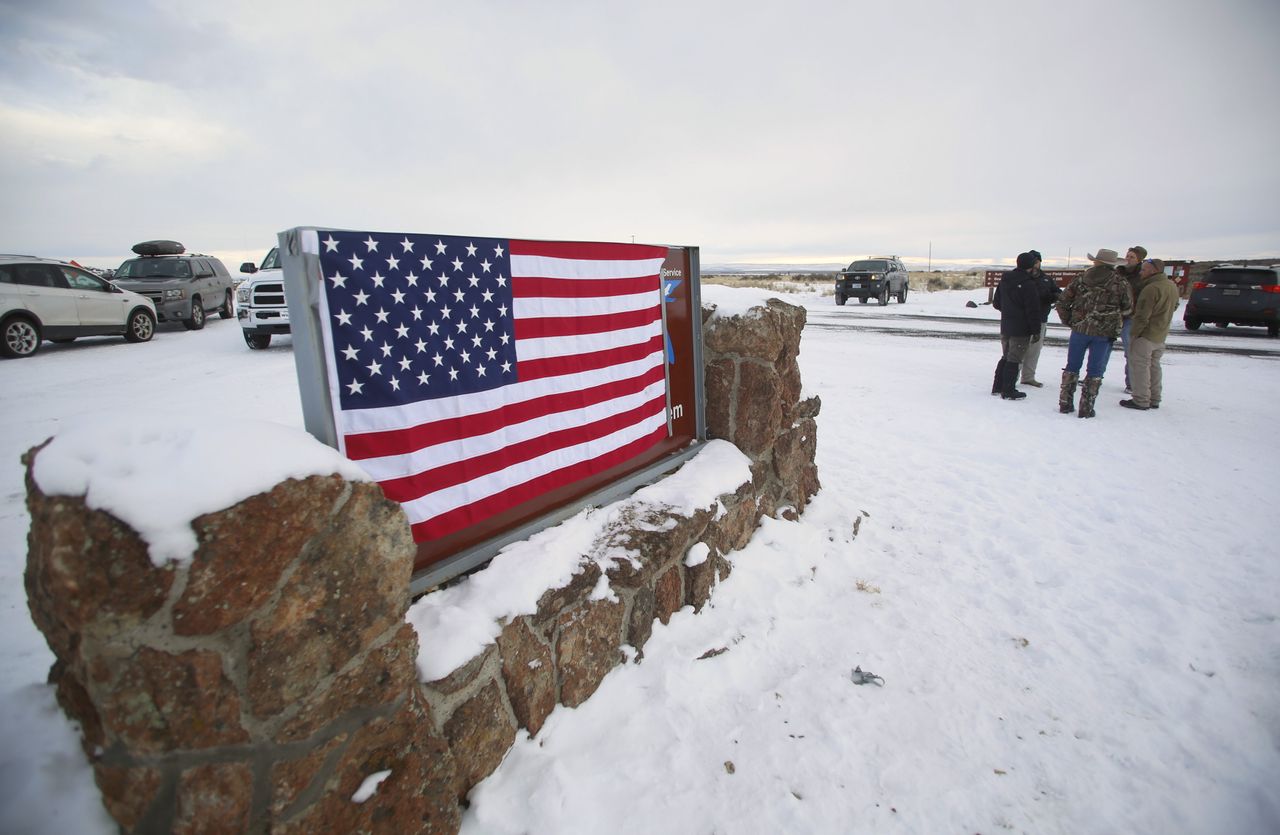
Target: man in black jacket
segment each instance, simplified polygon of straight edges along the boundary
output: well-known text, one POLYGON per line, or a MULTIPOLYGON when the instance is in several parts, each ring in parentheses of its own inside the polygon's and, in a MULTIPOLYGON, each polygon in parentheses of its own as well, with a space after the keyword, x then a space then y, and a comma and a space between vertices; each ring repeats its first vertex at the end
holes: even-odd
POLYGON ((1001 312, 1001 333, 1002 357, 996 368, 991 394, 999 394, 1006 400, 1024 399, 1027 395, 1015 388, 1023 356, 1031 342, 1040 340, 1041 308, 1039 283, 1029 271, 1036 260, 1030 252, 1017 255, 1016 268, 1004 274, 993 297, 993 306, 1001 312))
POLYGON ((1021 365, 1021 385, 1042 388, 1044 384, 1036 380, 1036 372, 1039 357, 1047 330, 1047 319, 1061 291, 1054 280, 1043 272, 1041 267, 1042 257, 1037 250, 1029 250, 1034 259, 1030 272, 1036 279, 1040 293, 1041 315, 1038 333, 1040 338, 1029 345, 1021 365))

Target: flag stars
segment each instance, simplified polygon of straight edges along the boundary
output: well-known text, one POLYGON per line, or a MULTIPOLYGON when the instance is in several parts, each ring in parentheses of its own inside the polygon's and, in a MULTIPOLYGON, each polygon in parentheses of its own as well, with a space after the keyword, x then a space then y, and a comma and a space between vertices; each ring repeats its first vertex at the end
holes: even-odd
POLYGON ((494 253, 495 251, 495 258, 502 258, 504 253, 503 247, 500 244, 495 247, 494 253))
POLYGON ((426 372, 421 372, 418 376, 418 380, 420 385, 428 385, 430 377, 426 372))
POLYGON ((415 346, 417 353, 425 353, 427 345, 420 337, 415 344, 415 346))
POLYGON ((407 286, 412 287, 416 287, 418 279, 418 277, 414 272, 409 272, 406 276, 406 280, 407 286))
POLYGON ((399 260, 394 256, 388 256, 387 263, 388 269, 391 270, 398 269, 399 260))
POLYGON ((438 254, 443 255, 446 251, 446 245, 441 241, 439 239, 435 245, 438 254))
POLYGON ((511 370, 511 363, 508 361, 504 361, 502 364, 502 368, 504 373, 509 373, 511 370))
POLYGON ((420 262, 424 271, 429 271, 432 267, 433 262, 432 259, 424 255, 420 262))
POLYGON ((465 320, 460 319, 456 324, 456 328, 458 333, 465 333, 467 329, 467 324, 465 320))
POLYGON ((456 257, 452 263, 455 272, 461 272, 463 267, 461 260, 456 257))
POLYGON ((444 345, 447 350, 454 350, 454 342, 452 337, 446 337, 444 341, 444 345))
POLYGON ((362 290, 359 290, 354 297, 358 306, 367 304, 368 297, 370 296, 362 290))
POLYGON ((466 248, 469 257, 475 256, 477 249, 474 244, 469 242, 466 248))
POLYGON ((354 361, 358 359, 358 350, 353 346, 349 346, 342 351, 347 360, 354 361))
POLYGON ((459 355, 461 359, 464 364, 470 364, 470 354, 466 349, 460 351, 459 355))
POLYGON ((338 252, 338 241, 330 234, 323 242, 326 248, 326 252, 338 252))
POLYGON ((398 391, 400 387, 400 381, 395 377, 391 377, 389 382, 393 390, 398 391))
POLYGON ((505 287, 507 279, 500 274, 496 277, 496 281, 499 287, 505 287))
POLYGON ((479 312, 478 307, 473 304, 469 311, 471 318, 478 318, 479 312))
POLYGON ((491 302, 494 294, 491 290, 485 289, 482 294, 482 297, 485 302, 491 302))
POLYGON ((339 309, 338 313, 335 317, 341 325, 346 326, 351 324, 351 314, 339 309))
POLYGON ((479 377, 486 377, 486 367, 483 365, 478 365, 476 369, 477 375, 479 377))
POLYGON ((393 349, 391 345, 385 342, 380 347, 384 358, 389 358, 393 349))
POLYGON ((411 362, 406 356, 400 360, 398 364, 402 371, 409 371, 411 368, 411 362))
POLYGON ((460 288, 454 291, 454 296, 456 301, 461 302, 464 300, 464 291, 460 288))
POLYGON ((478 287, 479 281, 478 277, 474 273, 469 276, 469 280, 470 286, 474 287, 478 287))
POLYGON ((380 308, 375 315, 378 321, 378 323, 383 324, 387 323, 389 315, 389 312, 382 308, 380 308))
POLYGON ((373 332, 366 326, 360 331, 366 342, 371 342, 373 338, 373 332))
POLYGON ((413 251, 414 244, 411 240, 406 237, 401 243, 404 253, 412 253, 413 251))
POLYGON ((491 320, 487 319, 484 323, 485 331, 488 332, 492 332, 496 324, 491 320))
POLYGON ((427 289, 424 293, 424 297, 428 303, 434 303, 436 299, 436 295, 435 291, 431 289, 427 289))
POLYGON ((440 309, 441 314, 442 318, 447 319, 451 318, 452 309, 447 305, 440 309))
POLYGON ((438 277, 438 280, 441 287, 447 286, 448 278, 446 274, 442 272, 438 277))
POLYGON ((339 273, 335 273, 330 279, 331 283, 334 288, 341 288, 345 289, 345 283, 347 278, 339 273))
POLYGON ((394 300, 396 304, 401 304, 404 302, 405 294, 402 290, 396 289, 391 295, 394 300))
POLYGON ((378 242, 376 241, 371 236, 364 242, 367 247, 368 252, 373 252, 377 251, 378 247, 378 242))
POLYGON ((421 321, 423 312, 421 308, 416 305, 411 311, 411 313, 415 321, 421 321))
POLYGON ((496 349, 490 348, 486 352, 486 358, 491 361, 495 360, 497 356, 497 352, 496 349))
POLYGON ((363 384, 354 380, 348 384, 349 394, 353 396, 362 393, 363 384))
POLYGON ((457 369, 451 367, 449 370, 449 375, 450 381, 456 381, 458 377, 459 373, 457 369))
POLYGON ((349 260, 352 265, 352 270, 357 270, 362 269, 363 261, 364 260, 353 254, 349 260))
POLYGON ((373 283, 376 288, 382 288, 385 277, 376 271, 375 273, 371 278, 373 283))
POLYGON ((439 323, 434 321, 427 327, 432 335, 438 335, 440 328, 439 323))
POLYGON ((407 325, 401 324, 395 328, 396 333, 399 338, 407 339, 409 334, 409 329, 407 325))
POLYGON ((367 367, 372 375, 381 375, 381 364, 376 361, 371 361, 367 367))
POLYGON ((477 334, 472 337, 472 343, 474 347, 478 348, 482 346, 483 340, 480 335, 477 334))
POLYGON ((443 358, 438 352, 431 358, 436 366, 443 366, 443 358))
POLYGON ((492 263, 485 259, 480 265, 484 273, 489 273, 492 266, 492 263))

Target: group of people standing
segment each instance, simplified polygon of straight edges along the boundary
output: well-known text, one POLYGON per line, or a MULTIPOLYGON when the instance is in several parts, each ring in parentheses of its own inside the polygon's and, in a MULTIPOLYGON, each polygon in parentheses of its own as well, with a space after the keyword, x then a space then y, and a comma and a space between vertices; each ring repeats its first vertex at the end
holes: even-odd
POLYGON ((1050 312, 1056 310, 1061 322, 1071 330, 1059 394, 1059 410, 1066 415, 1076 411, 1075 394, 1080 387, 1079 418, 1094 418, 1096 401, 1115 341, 1121 339, 1126 361, 1126 390, 1131 396, 1119 402, 1122 407, 1142 411, 1159 408, 1163 391, 1161 360, 1172 318, 1180 300, 1177 286, 1165 275, 1163 261, 1147 258, 1147 249, 1134 245, 1122 260, 1114 250, 1102 248, 1088 256, 1092 264, 1063 291, 1041 268, 1041 254, 1034 250, 1018 255, 1015 269, 1005 273, 995 291, 992 304, 1001 314, 1001 358, 996 367, 991 394, 1010 400, 1022 400, 1027 394, 1015 388, 1019 384, 1039 388, 1044 386, 1034 378, 1050 312))

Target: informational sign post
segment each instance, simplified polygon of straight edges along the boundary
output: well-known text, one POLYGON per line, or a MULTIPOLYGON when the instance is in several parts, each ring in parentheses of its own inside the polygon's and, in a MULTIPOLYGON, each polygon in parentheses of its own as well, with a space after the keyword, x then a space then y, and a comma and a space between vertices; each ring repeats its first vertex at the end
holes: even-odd
POLYGON ((486 561, 505 545, 561 520, 587 505, 614 501, 692 457, 705 436, 698 248, 693 247, 558 241, 300 227, 280 233, 280 250, 306 429, 356 462, 406 511, 418 547, 413 590, 422 590, 486 561))

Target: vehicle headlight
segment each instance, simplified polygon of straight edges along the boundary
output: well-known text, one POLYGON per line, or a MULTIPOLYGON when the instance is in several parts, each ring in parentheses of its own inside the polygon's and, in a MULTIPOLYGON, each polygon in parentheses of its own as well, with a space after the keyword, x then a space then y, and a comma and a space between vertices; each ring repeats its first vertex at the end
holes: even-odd
POLYGON ((185 290, 181 289, 165 289, 162 297, 166 300, 172 300, 185 298, 185 290))
POLYGON ((247 303, 249 300, 249 288, 245 286, 242 286, 236 289, 236 301, 239 303, 247 303))

